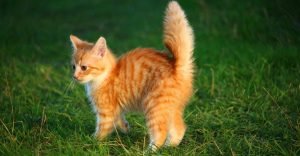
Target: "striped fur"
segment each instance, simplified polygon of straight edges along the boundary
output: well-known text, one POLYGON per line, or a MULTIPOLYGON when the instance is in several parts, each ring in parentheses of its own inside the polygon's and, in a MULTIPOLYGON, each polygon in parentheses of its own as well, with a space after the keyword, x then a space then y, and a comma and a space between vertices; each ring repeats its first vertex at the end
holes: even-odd
POLYGON ((74 66, 74 78, 80 82, 86 85, 88 96, 94 108, 95 113, 97 117, 97 122, 95 136, 99 139, 103 139, 117 127, 127 133, 129 126, 124 117, 124 113, 131 110, 140 111, 144 113, 149 131, 150 139, 150 148, 154 150, 164 145, 177 146, 181 141, 184 135, 186 127, 182 117, 184 109, 192 93, 193 73, 193 50, 194 42, 192 29, 189 25, 184 13, 177 2, 173 1, 168 4, 165 15, 164 26, 164 42, 169 51, 172 56, 170 57, 167 52, 162 52, 148 48, 137 48, 127 53, 118 59, 115 57, 107 46, 104 38, 100 37, 98 41, 94 44, 84 41, 72 35, 70 37, 74 50, 72 62, 74 66))

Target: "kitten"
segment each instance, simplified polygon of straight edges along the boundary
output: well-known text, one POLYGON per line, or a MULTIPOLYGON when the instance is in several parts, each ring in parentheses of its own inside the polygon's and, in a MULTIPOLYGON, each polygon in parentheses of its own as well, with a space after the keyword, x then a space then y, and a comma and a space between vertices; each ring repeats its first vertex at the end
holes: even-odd
POLYGON ((104 138, 109 134, 117 127, 127 133, 129 126, 123 114, 130 110, 136 110, 144 113, 150 137, 150 143, 149 147, 154 150, 164 145, 177 146, 181 141, 184 135, 186 128, 183 118, 184 108, 192 94, 193 73, 194 69, 193 60, 193 52, 194 44, 193 31, 188 22, 183 11, 177 2, 173 1, 168 4, 165 14, 164 25, 164 43, 172 57, 166 52, 160 52, 156 50, 148 48, 137 48, 125 54, 118 59, 112 54, 111 50, 107 47, 106 40, 101 36, 95 44, 93 44, 82 40, 72 35, 70 37, 74 50, 72 62, 74 71, 73 77, 79 82, 86 85, 87 94, 94 108, 97 120, 95 136, 100 140, 104 138))

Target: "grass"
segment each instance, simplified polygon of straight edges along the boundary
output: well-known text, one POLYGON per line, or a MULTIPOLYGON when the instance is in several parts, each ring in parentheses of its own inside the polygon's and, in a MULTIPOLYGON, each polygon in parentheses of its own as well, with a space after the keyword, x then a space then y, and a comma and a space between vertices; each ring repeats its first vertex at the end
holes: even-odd
MULTIPOLYGON (((147 148, 148 138, 143 116, 131 112, 127 117, 131 125, 130 134, 114 133, 105 141, 99 142, 91 136, 95 128, 95 120, 82 86, 71 82, 70 58, 71 50, 68 34, 74 34, 90 41, 96 41, 100 35, 105 36, 109 45, 117 55, 138 46, 164 48, 162 43, 162 17, 167 1, 145 1, 129 0, 119 1, 97 0, 85 1, 75 0, 53 1, 21 1, 0 1, 0 74, 0 155, 144 155, 147 148)), ((263 1, 213 0, 192 0, 190 1, 180 1, 194 29, 196 38, 195 61, 197 68, 195 79, 195 93, 185 111, 185 119, 189 129, 179 147, 161 149, 155 154, 162 155, 300 155, 300 61, 300 49, 299 2, 288 0, 263 1)))

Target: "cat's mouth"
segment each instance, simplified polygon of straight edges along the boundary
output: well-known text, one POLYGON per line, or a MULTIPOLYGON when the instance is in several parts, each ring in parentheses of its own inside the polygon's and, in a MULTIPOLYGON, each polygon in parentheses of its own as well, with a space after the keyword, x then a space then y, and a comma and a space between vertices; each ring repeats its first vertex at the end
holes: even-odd
POLYGON ((79 83, 82 84, 84 84, 88 82, 89 81, 82 78, 80 78, 76 77, 78 78, 74 77, 73 76, 73 80, 74 80, 79 83))

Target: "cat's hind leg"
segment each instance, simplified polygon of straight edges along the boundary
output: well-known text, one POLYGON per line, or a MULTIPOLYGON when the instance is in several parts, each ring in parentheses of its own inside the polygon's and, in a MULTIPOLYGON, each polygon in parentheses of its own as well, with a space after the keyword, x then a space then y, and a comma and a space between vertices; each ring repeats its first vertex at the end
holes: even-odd
POLYGON ((175 111, 172 115, 170 121, 170 125, 169 129, 168 136, 166 143, 167 146, 175 146, 179 145, 185 133, 186 129, 186 127, 183 119, 182 116, 181 110, 175 110, 175 111))
POLYGON ((169 103, 162 102, 165 100, 161 98, 156 98, 158 99, 153 99, 149 101, 146 105, 148 106, 145 111, 147 127, 148 127, 150 138, 150 142, 149 146, 150 150, 154 151, 163 146, 166 140, 168 133, 168 123, 169 113, 168 109, 169 103))

